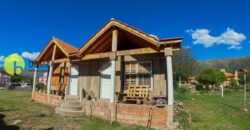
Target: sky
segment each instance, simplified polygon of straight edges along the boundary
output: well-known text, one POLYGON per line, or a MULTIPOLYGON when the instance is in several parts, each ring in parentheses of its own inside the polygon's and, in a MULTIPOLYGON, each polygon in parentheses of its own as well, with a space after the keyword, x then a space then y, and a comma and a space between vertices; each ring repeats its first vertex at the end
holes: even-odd
POLYGON ((250 56, 250 3, 246 0, 156 0, 126 0, 122 1, 114 0, 93 0, 89 1, 79 0, 4 0, 0 0, 0 63, 4 58, 13 53, 17 53, 28 59, 35 59, 39 53, 51 39, 54 36, 79 48, 108 21, 112 18, 114 18, 139 29, 149 34, 155 35, 159 38, 184 37, 182 47, 186 47, 191 49, 193 54, 197 60, 217 59, 244 56, 250 56))

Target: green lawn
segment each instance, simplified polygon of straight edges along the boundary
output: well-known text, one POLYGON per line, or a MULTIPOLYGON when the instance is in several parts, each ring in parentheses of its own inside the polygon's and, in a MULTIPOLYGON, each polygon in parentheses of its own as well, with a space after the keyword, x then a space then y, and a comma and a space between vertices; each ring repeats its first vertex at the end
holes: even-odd
MULTIPOLYGON (((198 95, 193 94, 188 100, 178 100, 184 102, 184 106, 190 111, 194 114, 197 121, 192 123, 189 127, 185 128, 187 129, 204 130, 250 130, 250 111, 246 112, 242 110, 243 100, 243 96, 241 92, 235 93, 225 94, 224 98, 222 99, 219 92, 210 92, 210 93, 198 95)), ((248 93, 247 103, 247 107, 249 111, 250 109, 250 93, 248 93)))
POLYGON ((49 130, 53 129, 60 130, 74 130, 72 129, 97 130, 101 129, 104 130, 113 130, 111 129, 120 130, 132 130, 145 129, 137 126, 124 126, 117 123, 110 125, 105 121, 101 119, 85 117, 77 118, 64 117, 54 114, 54 108, 49 106, 37 103, 31 101, 31 91, 10 91, 0 90, 0 130, 11 129, 15 130, 18 129, 25 129, 23 130, 36 129, 49 130))

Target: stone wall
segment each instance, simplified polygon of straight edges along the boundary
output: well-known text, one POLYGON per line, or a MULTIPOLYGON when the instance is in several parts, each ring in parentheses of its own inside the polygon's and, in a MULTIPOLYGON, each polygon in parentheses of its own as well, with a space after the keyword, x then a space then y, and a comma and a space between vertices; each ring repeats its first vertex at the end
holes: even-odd
POLYGON ((47 93, 37 92, 39 91, 34 91, 33 93, 33 97, 32 99, 36 102, 49 105, 56 106, 60 105, 60 103, 61 103, 63 99, 62 100, 62 96, 52 95, 48 96, 47 93))
MULTIPOLYGON (((149 115, 150 109, 152 112, 152 117, 151 126, 154 128, 161 128, 159 129, 167 128, 167 107, 160 108, 155 106, 147 105, 146 105, 126 104, 118 103, 113 105, 113 106, 115 110, 115 115, 114 119, 119 122, 123 124, 136 125, 147 126, 149 115)), ((83 101, 83 111, 89 116, 98 117, 103 119, 106 120, 110 119, 109 108, 109 103, 105 101, 99 100, 97 101, 83 101)))

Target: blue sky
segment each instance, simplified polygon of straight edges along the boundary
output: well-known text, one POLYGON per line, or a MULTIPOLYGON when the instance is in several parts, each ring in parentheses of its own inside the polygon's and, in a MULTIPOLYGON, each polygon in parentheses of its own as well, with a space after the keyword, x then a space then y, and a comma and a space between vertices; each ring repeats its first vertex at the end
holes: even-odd
POLYGON ((26 57, 31 57, 38 54, 33 52, 40 52, 52 37, 55 36, 67 42, 79 47, 84 43, 111 18, 117 19, 142 30, 150 34, 153 34, 160 38, 164 38, 181 36, 184 37, 183 46, 191 48, 194 55, 198 60, 215 59, 231 57, 250 56, 250 7, 250 3, 246 0, 188 0, 130 0, 120 1, 116 0, 94 1, 88 2, 80 0, 6 0, 0 0, 0 60, 12 53, 17 53, 21 55, 23 52, 27 52, 26 57))

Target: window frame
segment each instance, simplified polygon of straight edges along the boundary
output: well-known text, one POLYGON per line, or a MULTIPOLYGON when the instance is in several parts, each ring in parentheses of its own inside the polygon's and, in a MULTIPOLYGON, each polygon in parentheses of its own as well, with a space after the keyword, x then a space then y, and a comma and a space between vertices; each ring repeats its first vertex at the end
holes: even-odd
POLYGON ((125 61, 124 64, 123 68, 124 70, 123 76, 124 78, 123 77, 124 81, 124 89, 127 85, 125 84, 127 83, 126 80, 126 75, 128 75, 126 72, 126 64, 130 64, 130 69, 128 70, 130 70, 129 74, 130 78, 129 84, 131 84, 131 72, 132 74, 131 64, 135 64, 136 66, 136 75, 135 73, 136 77, 136 85, 139 85, 139 77, 140 79, 139 74, 140 76, 139 71, 139 67, 140 63, 150 63, 151 70, 150 75, 150 83, 151 81, 150 86, 151 84, 150 89, 151 90, 153 90, 154 86, 153 79, 153 66, 152 61, 148 60, 146 61, 125 61))

